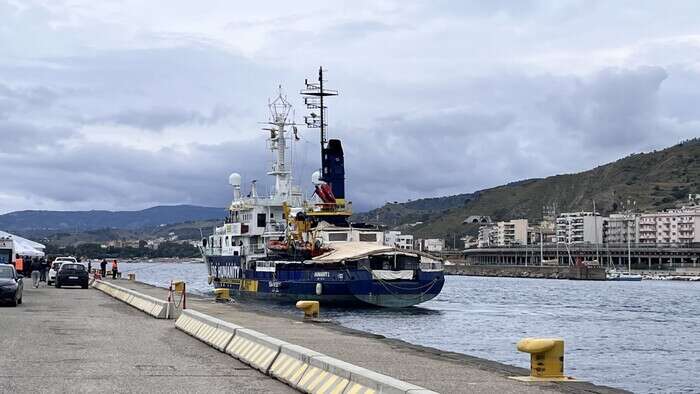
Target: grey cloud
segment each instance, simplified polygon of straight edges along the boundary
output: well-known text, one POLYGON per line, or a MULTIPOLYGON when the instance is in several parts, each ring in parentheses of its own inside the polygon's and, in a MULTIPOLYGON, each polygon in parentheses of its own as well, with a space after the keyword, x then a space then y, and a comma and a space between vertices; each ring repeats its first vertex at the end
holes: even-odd
POLYGON ((264 146, 257 146, 255 142, 249 144, 245 143, 191 146, 187 153, 167 148, 155 152, 104 144, 84 144, 78 147, 63 147, 47 152, 35 151, 28 155, 19 155, 7 164, 6 170, 21 172, 23 176, 8 180, 8 190, 21 190, 22 194, 36 195, 36 199, 46 199, 60 205, 89 208, 91 203, 96 207, 106 208, 117 206, 137 208, 149 203, 168 203, 189 202, 218 206, 223 206, 230 193, 227 183, 228 174, 234 169, 243 174, 246 180, 252 179, 255 173, 264 172, 264 146))
POLYGON ((666 71, 659 67, 644 67, 631 70, 619 69, 609 69, 601 71, 588 80, 574 80, 566 91, 547 100, 542 106, 554 108, 554 119, 562 130, 581 136, 592 146, 627 146, 647 137, 656 131, 655 124, 658 107, 658 95, 661 84, 668 76, 666 71))
POLYGON ((4 117, 8 117, 12 114, 20 112, 26 113, 27 112, 46 108, 53 104, 59 95, 57 92, 44 86, 20 87, 11 87, 0 82, 0 118, 4 117))
POLYGON ((198 111, 174 108, 131 109, 116 113, 95 118, 85 120, 84 123, 109 124, 122 125, 134 127, 146 130, 161 131, 167 127, 185 125, 198 125, 202 126, 211 125, 225 117, 230 113, 230 109, 222 106, 216 106, 208 115, 198 111))
POLYGON ((0 135, 2 142, 0 145, 0 155, 4 154, 8 155, 21 154, 34 154, 37 150, 46 149, 53 151, 67 139, 77 136, 77 134, 74 130, 58 127, 40 127, 29 123, 3 120, 0 120, 0 135))

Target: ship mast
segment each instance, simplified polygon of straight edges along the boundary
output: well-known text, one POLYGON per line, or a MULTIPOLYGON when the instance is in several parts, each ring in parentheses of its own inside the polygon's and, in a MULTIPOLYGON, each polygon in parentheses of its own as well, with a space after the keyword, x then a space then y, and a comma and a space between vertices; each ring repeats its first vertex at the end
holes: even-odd
POLYGON ((287 131, 284 127, 292 125, 295 136, 297 132, 295 124, 286 120, 289 116, 292 106, 283 94, 280 85, 278 96, 272 101, 268 105, 270 112, 270 120, 266 123, 271 126, 263 129, 270 132, 270 149, 275 157, 271 170, 266 174, 275 176, 275 196, 288 198, 291 193, 291 169, 287 162, 286 153, 288 137, 286 135, 287 131))
POLYGON ((305 78, 305 89, 300 90, 300 94, 304 97, 304 103, 310 111, 318 110, 318 114, 312 111, 308 116, 303 117, 308 128, 320 128, 320 140, 322 161, 327 142, 326 133, 327 124, 326 113, 327 108, 324 104, 324 97, 329 96, 338 96, 338 90, 323 89, 323 69, 319 66, 318 82, 310 82, 305 78))

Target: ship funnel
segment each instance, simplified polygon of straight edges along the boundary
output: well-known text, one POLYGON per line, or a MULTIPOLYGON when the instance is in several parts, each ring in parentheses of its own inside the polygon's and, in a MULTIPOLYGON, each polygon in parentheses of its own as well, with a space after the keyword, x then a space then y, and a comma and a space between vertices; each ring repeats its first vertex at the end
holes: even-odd
POLYGON ((341 141, 337 139, 330 139, 327 145, 323 150, 322 170, 323 170, 321 181, 322 180, 331 185, 331 190, 336 199, 344 201, 345 174, 344 169, 344 156, 341 141))
POLYGON ((234 200, 240 199, 241 195, 241 175, 237 173, 231 173, 229 177, 229 184, 233 187, 234 191, 234 200))

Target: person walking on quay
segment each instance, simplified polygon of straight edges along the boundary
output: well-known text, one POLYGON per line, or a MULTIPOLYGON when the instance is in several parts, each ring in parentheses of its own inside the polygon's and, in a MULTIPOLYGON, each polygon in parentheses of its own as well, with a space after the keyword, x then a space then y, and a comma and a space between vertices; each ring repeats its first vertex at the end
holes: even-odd
POLYGON ((116 259, 114 259, 112 263, 112 269, 113 279, 117 279, 118 271, 118 264, 116 259))
POLYGON ((41 257, 43 258, 40 258, 40 282, 42 282, 46 283, 47 279, 48 263, 45 257, 41 257))
POLYGON ((34 257, 31 261, 31 274, 32 282, 34 287, 37 288, 39 287, 40 274, 41 268, 41 264, 38 258, 34 257))
POLYGON ((106 268, 107 264, 106 259, 103 259, 100 264, 101 276, 103 278, 107 277, 106 276, 106 268))
POLYGON ((91 272, 92 267, 91 260, 88 260, 87 271, 88 269, 88 274, 92 273, 91 272))

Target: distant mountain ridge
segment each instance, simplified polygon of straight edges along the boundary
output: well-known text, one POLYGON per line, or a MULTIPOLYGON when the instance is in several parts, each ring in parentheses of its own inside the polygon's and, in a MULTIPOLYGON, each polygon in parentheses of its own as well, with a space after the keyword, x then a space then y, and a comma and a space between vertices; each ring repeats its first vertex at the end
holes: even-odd
POLYGON ((354 220, 374 223, 378 222, 392 228, 396 228, 419 237, 436 237, 450 239, 468 234, 474 235, 478 225, 462 224, 469 215, 487 215, 496 220, 527 218, 533 221, 541 220, 544 205, 555 206, 558 213, 584 210, 591 211, 594 199, 597 211, 605 215, 616 212, 628 207, 640 211, 656 211, 676 207, 688 202, 688 194, 700 194, 700 139, 696 138, 662 150, 645 153, 633 154, 613 162, 580 173, 556 175, 545 178, 523 180, 472 193, 446 197, 425 199, 401 203, 391 203, 368 212, 355 215, 354 220))
POLYGON ((191 205, 174 205, 172 206, 157 206, 142 210, 134 211, 111 211, 103 210, 81 211, 50 211, 32 210, 18 211, 0 215, 0 229, 11 232, 22 232, 32 230, 51 230, 84 231, 112 228, 132 230, 184 222, 217 219, 222 219, 226 214, 226 209, 191 205))

